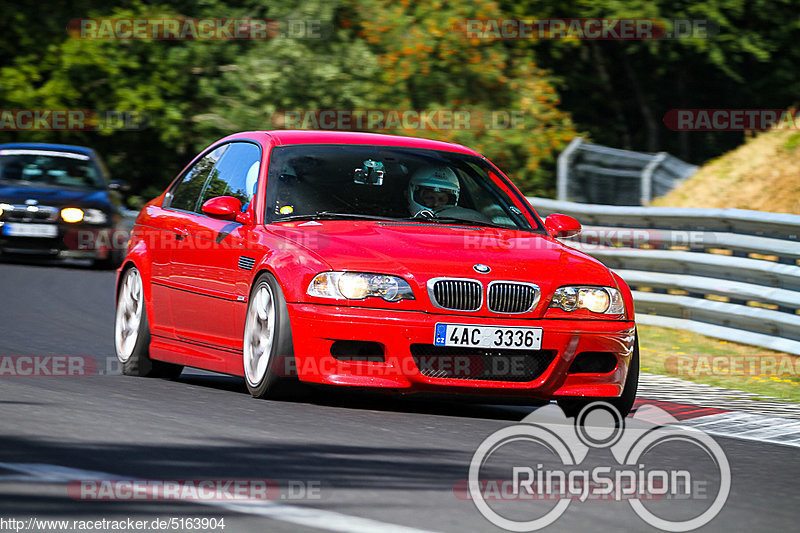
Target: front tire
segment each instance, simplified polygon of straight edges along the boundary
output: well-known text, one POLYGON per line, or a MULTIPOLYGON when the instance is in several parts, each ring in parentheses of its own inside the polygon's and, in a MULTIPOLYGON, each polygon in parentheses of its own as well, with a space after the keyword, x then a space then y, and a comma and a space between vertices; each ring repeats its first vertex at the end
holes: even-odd
POLYGON ((285 376, 291 374, 290 364, 294 361, 292 340, 286 301, 277 280, 270 273, 263 273, 257 279, 252 288, 249 300, 243 340, 243 363, 245 379, 250 394, 255 398, 276 398, 288 392, 288 381, 285 376))
POLYGON ((639 353, 638 332, 635 337, 633 352, 629 366, 628 372, 622 393, 619 397, 611 398, 586 398, 577 399, 571 398, 558 400, 557 402, 560 407, 568 417, 576 417, 585 406, 598 401, 602 401, 607 403, 614 407, 624 419, 630 412, 635 402, 639 379, 640 361, 639 353))
POLYGON ((116 270, 122 263, 125 256, 123 251, 117 250, 110 250, 106 258, 102 259, 94 259, 92 262, 92 268, 99 270, 116 270))
POLYGON ((124 272, 118 293, 115 320, 115 345, 117 358, 121 365, 123 375, 176 379, 182 371, 183 366, 151 359, 149 355, 150 335, 145 304, 141 275, 136 267, 132 267, 124 272))

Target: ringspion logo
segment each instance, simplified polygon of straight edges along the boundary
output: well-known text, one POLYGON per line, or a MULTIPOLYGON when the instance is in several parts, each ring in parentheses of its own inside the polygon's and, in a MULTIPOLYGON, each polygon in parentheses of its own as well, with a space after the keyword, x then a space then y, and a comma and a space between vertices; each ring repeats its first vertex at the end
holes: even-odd
MULTIPOLYGON (((731 484, 731 471, 725 452, 711 437, 699 430, 668 425, 654 425, 648 420, 659 420, 661 424, 670 424, 678 421, 660 408, 650 405, 640 407, 629 424, 611 404, 596 402, 584 407, 574 420, 568 419, 557 406, 548 406, 536 410, 518 424, 498 430, 482 440, 470 462, 467 487, 468 495, 480 513, 494 525, 509 531, 526 532, 539 530, 552 524, 562 516, 570 505, 590 501, 627 502, 635 514, 648 524, 666 531, 689 531, 705 525, 715 518, 727 501, 731 484), (586 460, 593 453, 608 458, 608 451, 616 464, 586 460), (556 503, 544 507, 543 501, 556 503)), ((457 498, 465 491, 463 481, 453 486, 457 498)))

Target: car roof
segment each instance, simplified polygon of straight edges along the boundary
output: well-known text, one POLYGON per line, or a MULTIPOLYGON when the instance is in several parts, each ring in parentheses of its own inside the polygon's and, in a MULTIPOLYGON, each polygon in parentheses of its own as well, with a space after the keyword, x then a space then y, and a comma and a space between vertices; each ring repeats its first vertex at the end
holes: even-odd
POLYGON ((0 149, 15 149, 48 150, 67 151, 94 156, 94 151, 90 148, 82 146, 58 144, 40 143, 8 143, 4 144, 0 144, 0 149))
POLYGON ((231 136, 226 139, 244 138, 261 135, 270 137, 275 145, 333 144, 371 145, 396 146, 447 151, 482 156, 477 152, 459 144, 422 138, 394 135, 359 132, 319 130, 270 130, 268 131, 244 132, 231 136))

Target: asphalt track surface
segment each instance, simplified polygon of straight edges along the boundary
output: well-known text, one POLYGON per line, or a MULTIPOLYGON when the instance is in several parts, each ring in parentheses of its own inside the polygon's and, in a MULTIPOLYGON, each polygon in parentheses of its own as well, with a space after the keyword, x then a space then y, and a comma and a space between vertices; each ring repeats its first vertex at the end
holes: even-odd
MULTIPOLYGON (((457 485, 467 479, 471 457, 484 438, 535 411, 533 407, 480 405, 451 401, 421 401, 335 391, 308 391, 292 401, 261 401, 250 398, 241 379, 187 369, 177 382, 119 376, 113 350, 114 272, 93 270, 81 265, 47 265, 4 261, 0 263, 0 356, 88 356, 97 361, 98 372, 86 377, 0 377, 0 530, 11 530, 6 519, 137 520, 178 517, 226 518, 224 531, 400 531, 414 529, 445 532, 501 531, 478 512, 473 502, 458 497, 457 485), (92 478, 104 479, 192 480, 268 479, 280 489, 272 501, 244 508, 218 502, 86 501, 68 493, 69 480, 92 478)), ((730 496, 719 514, 700 530, 715 531, 796 530, 800 510, 800 447, 715 436, 732 468, 730 496)), ((638 517, 626 502, 576 501, 546 531, 658 531, 638 517)), ((714 476, 708 459, 676 449, 668 460, 698 475, 714 476)), ((588 467, 612 464, 607 450, 593 451, 584 462, 588 467)), ((530 465, 551 460, 528 449, 522 452, 530 465)), ((48 529, 41 525, 33 530, 86 530, 76 527, 48 529)))

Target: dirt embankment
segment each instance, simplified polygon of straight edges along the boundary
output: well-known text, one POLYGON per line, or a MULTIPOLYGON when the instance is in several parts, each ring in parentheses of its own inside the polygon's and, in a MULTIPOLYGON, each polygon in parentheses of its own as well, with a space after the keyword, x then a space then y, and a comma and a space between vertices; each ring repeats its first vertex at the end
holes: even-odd
POLYGON ((800 130, 773 130, 756 135, 738 148, 706 164, 693 176, 668 194, 653 201, 652 206, 724 208, 734 208, 800 214, 800 130))

